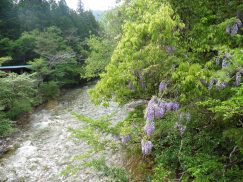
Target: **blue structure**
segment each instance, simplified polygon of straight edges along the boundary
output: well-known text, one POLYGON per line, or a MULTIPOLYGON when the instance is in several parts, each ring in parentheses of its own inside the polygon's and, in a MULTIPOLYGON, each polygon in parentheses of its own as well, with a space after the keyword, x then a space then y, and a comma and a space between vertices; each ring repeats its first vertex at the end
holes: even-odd
POLYGON ((30 72, 32 66, 30 65, 19 65, 17 66, 0 66, 0 70, 8 73, 11 72, 13 72, 21 74, 24 72, 30 72))

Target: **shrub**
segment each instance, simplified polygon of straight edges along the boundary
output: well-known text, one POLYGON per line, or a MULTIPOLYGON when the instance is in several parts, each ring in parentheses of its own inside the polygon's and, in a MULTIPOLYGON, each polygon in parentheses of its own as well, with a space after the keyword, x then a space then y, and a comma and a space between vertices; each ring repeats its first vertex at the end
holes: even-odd
POLYGON ((47 100, 56 98, 59 94, 59 92, 60 92, 58 83, 54 81, 50 81, 45 83, 44 83, 40 85, 39 92, 42 97, 43 100, 47 100))

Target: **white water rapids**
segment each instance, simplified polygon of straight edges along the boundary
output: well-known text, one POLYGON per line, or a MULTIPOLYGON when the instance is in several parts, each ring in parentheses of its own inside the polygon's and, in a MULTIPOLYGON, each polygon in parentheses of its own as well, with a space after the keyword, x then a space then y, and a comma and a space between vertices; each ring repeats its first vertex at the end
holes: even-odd
MULTIPOLYGON (((112 122, 116 123, 124 119, 127 115, 127 108, 121 108, 113 103, 107 108, 96 106, 91 103, 87 93, 89 87, 85 87, 80 89, 75 89, 68 92, 58 100, 54 106, 49 107, 48 105, 32 114, 27 128, 19 133, 18 137, 14 139, 14 144, 17 148, 9 154, 0 159, 0 182, 57 182, 61 181, 66 182, 80 182, 87 181, 94 182, 103 181, 97 171, 89 169, 81 170, 77 175, 64 177, 60 175, 61 171, 64 170, 67 165, 71 163, 71 159, 73 156, 87 152, 89 148, 85 142, 72 140, 70 136, 71 134, 68 130, 69 127, 76 128, 82 126, 82 121, 79 121, 70 113, 75 112, 95 119, 115 112, 116 113, 112 118, 112 122)), ((107 158, 115 165, 120 165, 122 162, 121 156, 107 152, 107 158)))

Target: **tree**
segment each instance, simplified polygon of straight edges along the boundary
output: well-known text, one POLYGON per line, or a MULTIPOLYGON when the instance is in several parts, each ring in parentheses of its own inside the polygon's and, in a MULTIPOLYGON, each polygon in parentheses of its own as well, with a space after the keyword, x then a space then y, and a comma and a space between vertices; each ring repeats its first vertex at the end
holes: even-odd
POLYGON ((42 30, 46 27, 51 25, 50 16, 50 4, 45 0, 35 0, 31 1, 27 0, 20 0, 17 7, 18 7, 18 15, 20 23, 21 29, 21 31, 31 31, 35 29, 39 29, 42 30))
POLYGON ((14 39, 18 37, 20 32, 19 29, 19 22, 17 16, 17 9, 16 7, 11 0, 1 0, 0 5, 0 39, 5 38, 12 38, 14 39))
POLYGON ((78 0, 78 5, 77 12, 80 14, 84 12, 84 6, 82 0, 78 0))
POLYGON ((105 67, 107 66, 110 61, 112 52, 114 49, 114 44, 113 42, 108 40, 109 39, 102 38, 104 39, 97 37, 93 36, 88 39, 88 45, 90 49, 91 53, 90 54, 85 62, 86 65, 85 66, 84 75, 80 75, 84 78, 90 79, 95 78, 100 76, 98 75, 105 71, 105 67))
POLYGON ((228 181, 237 180, 241 181, 242 177, 242 118, 243 113, 242 90, 243 61, 242 56, 242 26, 241 17, 238 12, 242 10, 241 1, 210 1, 206 0, 190 1, 162 0, 158 1, 140 0, 131 0, 127 5, 124 12, 125 16, 121 37, 112 55, 111 60, 96 87, 89 92, 96 104, 108 104, 111 98, 122 104, 140 98, 149 100, 145 112, 139 107, 140 113, 146 113, 141 116, 135 115, 136 119, 131 119, 124 129, 132 131, 126 134, 132 138, 130 150, 135 151, 141 148, 144 156, 144 162, 151 161, 146 165, 154 172, 146 171, 146 179, 154 181, 228 181), (140 122, 144 121, 143 127, 140 122))

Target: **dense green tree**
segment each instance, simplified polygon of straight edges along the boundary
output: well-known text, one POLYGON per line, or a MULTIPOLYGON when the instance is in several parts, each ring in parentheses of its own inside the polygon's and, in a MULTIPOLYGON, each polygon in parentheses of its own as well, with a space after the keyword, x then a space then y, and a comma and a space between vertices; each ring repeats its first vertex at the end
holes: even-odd
MULTIPOLYGON (((242 171, 242 111, 243 106, 242 87, 242 71, 243 65, 241 53, 242 49, 242 21, 241 17, 242 5, 241 1, 213 1, 203 0, 193 1, 162 0, 158 1, 140 0, 131 0, 124 9, 125 17, 121 38, 113 53, 111 60, 97 85, 90 93, 93 99, 97 103, 107 104, 111 98, 121 103, 125 103, 136 98, 149 99, 154 96, 149 102, 145 117, 147 119, 146 126, 134 135, 134 144, 146 141, 153 142, 153 150, 148 159, 154 161, 152 174, 148 170, 146 175, 154 181, 166 181, 170 180, 191 181, 239 181, 243 180, 242 171), (180 102, 180 109, 172 112, 169 105, 163 108, 166 102, 180 102), (140 140, 137 136, 143 136, 140 140)), ((150 153, 151 145, 142 146, 144 155, 150 153)), ((131 122, 130 130, 137 130, 133 126, 142 127, 139 123, 131 122)))
POLYGON ((27 0, 14 1, 10 0, 1 0, 0 5, 0 64, 9 65, 32 64, 32 68, 33 74, 29 75, 3 74, 1 72, 0 79, 1 90, 0 95, 0 135, 6 135, 12 126, 10 120, 16 119, 25 112, 29 112, 34 105, 41 103, 54 98, 59 95, 60 88, 73 86, 80 83, 80 74, 83 70, 82 64, 87 56, 89 48, 84 40, 91 35, 98 33, 99 26, 93 15, 90 11, 85 11, 82 7, 82 3, 80 0, 78 11, 71 10, 67 5, 65 0, 58 1, 36 0, 31 1, 27 0))
POLYGON ((122 13, 125 8, 125 4, 121 6, 117 7, 107 12, 105 12, 100 22, 100 26, 101 28, 99 34, 100 37, 94 36, 92 36, 88 39, 87 40, 90 53, 86 61, 85 62, 85 66, 84 75, 80 75, 84 78, 86 78, 90 79, 95 77, 99 77, 99 75, 105 71, 105 68, 111 60, 111 56, 113 51, 117 44, 121 36, 122 31, 122 27, 126 14, 122 13))
POLYGON ((20 32, 19 29, 20 26, 17 15, 17 7, 13 2, 12 0, 1 0, 0 5, 0 39, 5 38, 12 38, 14 39, 18 37, 20 32))
POLYGON ((11 48, 10 54, 14 60, 15 62, 15 64, 26 64, 28 60, 30 60, 36 57, 37 55, 35 51, 34 50, 36 46, 36 35, 35 37, 36 31, 33 32, 29 33, 26 32, 22 33, 21 37, 12 43, 11 48))
POLYGON ((84 78, 88 78, 89 79, 98 77, 100 73, 104 72, 105 68, 108 64, 110 62, 112 51, 113 53, 114 47, 114 42, 110 41, 108 40, 110 39, 102 39, 98 37, 92 36, 88 41, 88 45, 90 48, 91 53, 85 62, 86 65, 85 66, 84 75, 80 75, 84 78))
POLYGON ((19 75, 12 73, 14 74, 8 74, 4 75, 4 73, 1 73, 0 85, 2 89, 1 88, 0 97, 0 101, 1 115, 3 111, 10 119, 15 119, 23 113, 31 111, 33 105, 37 104, 39 100, 36 100, 37 92, 37 86, 35 81, 32 77, 31 75, 25 75, 27 74, 19 75))
POLYGON ((20 0, 18 4, 18 15, 22 32, 25 31, 31 31, 35 29, 39 29, 42 30, 46 27, 50 26, 50 6, 47 0, 31 0, 33 1, 25 0, 20 0))

